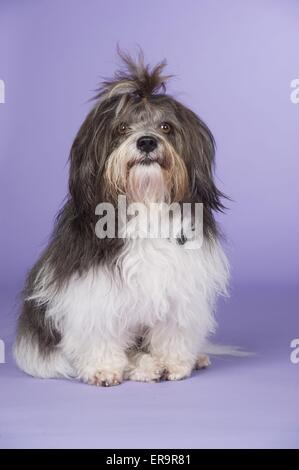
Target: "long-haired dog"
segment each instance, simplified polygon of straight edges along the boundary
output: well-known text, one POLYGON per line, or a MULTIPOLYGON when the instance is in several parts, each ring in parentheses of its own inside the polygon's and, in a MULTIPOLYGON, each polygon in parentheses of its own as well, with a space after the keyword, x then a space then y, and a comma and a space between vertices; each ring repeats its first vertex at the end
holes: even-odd
POLYGON ((206 366, 209 359, 205 356, 207 336, 215 329, 214 309, 217 295, 226 293, 228 274, 228 264, 219 242, 219 235, 213 212, 222 210, 221 195, 213 180, 213 170, 215 149, 213 136, 202 120, 192 111, 164 92, 167 77, 162 74, 164 62, 151 69, 145 65, 142 56, 135 62, 123 52, 125 67, 111 80, 104 82, 96 97, 96 104, 86 118, 73 143, 70 156, 69 198, 58 216, 50 243, 28 276, 14 351, 17 364, 27 373, 39 377, 75 377, 85 382, 100 385, 113 385, 121 383, 123 379, 153 381, 161 379, 176 380, 188 377, 196 366, 206 366), (94 231, 98 220, 96 209, 99 203, 111 203, 115 209, 115 224, 118 219, 117 201, 119 196, 126 196, 129 202, 143 203, 147 207, 154 202, 158 208, 177 203, 180 207, 185 203, 192 207, 191 215, 181 217, 180 230, 170 237, 142 237, 135 233, 134 225, 129 225, 125 236, 111 237, 98 237, 94 231), (203 235, 201 244, 191 250, 188 245, 193 243, 185 236, 184 227, 196 223, 195 203, 203 204, 203 235))

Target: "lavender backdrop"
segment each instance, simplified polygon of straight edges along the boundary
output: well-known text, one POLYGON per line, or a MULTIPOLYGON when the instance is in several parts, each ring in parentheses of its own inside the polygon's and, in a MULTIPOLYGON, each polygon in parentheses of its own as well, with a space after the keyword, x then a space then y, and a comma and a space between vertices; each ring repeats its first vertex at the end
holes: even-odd
POLYGON ((299 2, 295 0, 180 0, 108 0, 0 0, 0 77, 5 83, 5 103, 0 105, 0 131, 1 253, 0 276, 1 298, 0 337, 6 340, 7 363, 0 365, 1 420, 0 443, 3 447, 114 446, 226 447, 299 446, 297 400, 299 367, 289 362, 289 341, 299 336, 298 305, 298 236, 299 106, 290 101, 290 82, 299 76, 298 54, 299 34, 299 2), (217 181, 221 189, 232 197, 227 214, 219 218, 227 235, 233 278, 232 299, 219 307, 220 339, 240 344, 260 353, 254 358, 229 362, 218 360, 210 371, 177 384, 146 385, 129 383, 111 391, 97 390, 72 382, 35 380, 26 377, 14 367, 10 354, 15 314, 15 298, 26 272, 46 242, 56 213, 66 193, 68 152, 75 134, 90 106, 88 102, 101 76, 110 76, 117 66, 116 43, 133 52, 138 43, 151 63, 167 58, 169 64, 168 71, 177 75, 169 87, 169 91, 196 111, 212 129, 217 143, 217 181))

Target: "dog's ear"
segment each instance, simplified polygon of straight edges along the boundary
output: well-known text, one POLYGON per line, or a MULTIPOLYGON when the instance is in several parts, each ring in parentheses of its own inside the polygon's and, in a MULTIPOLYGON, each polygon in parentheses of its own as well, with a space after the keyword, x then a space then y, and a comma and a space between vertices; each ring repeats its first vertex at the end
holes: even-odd
POLYGON ((77 213, 82 216, 93 203, 94 195, 92 189, 94 186, 94 170, 91 156, 92 148, 93 127, 92 122, 92 111, 86 118, 78 132, 71 148, 70 157, 69 191, 77 213))
POLYGON ((89 113, 78 132, 71 149, 70 156, 70 164, 69 191, 77 213, 82 216, 94 214, 96 205, 102 202, 103 196, 102 178, 101 177, 105 163, 106 157, 108 155, 110 142, 110 123, 112 118, 110 107, 107 111, 107 102, 100 103, 89 113))
POLYGON ((196 114, 187 109, 184 117, 185 123, 183 127, 184 139, 184 145, 186 153, 186 161, 189 177, 190 196, 193 202, 201 202, 205 204, 212 210, 221 211, 225 208, 221 200, 225 196, 216 186, 214 180, 215 141, 211 132, 207 126, 196 114))
POLYGON ((203 226, 204 234, 209 237, 214 237, 219 235, 217 225, 214 218, 213 212, 218 211, 222 212, 225 208, 221 200, 226 197, 217 187, 214 180, 215 142, 212 133, 204 122, 194 113, 190 110, 184 107, 180 114, 182 125, 183 142, 181 151, 184 156, 189 178, 189 197, 192 203, 203 203, 203 226))

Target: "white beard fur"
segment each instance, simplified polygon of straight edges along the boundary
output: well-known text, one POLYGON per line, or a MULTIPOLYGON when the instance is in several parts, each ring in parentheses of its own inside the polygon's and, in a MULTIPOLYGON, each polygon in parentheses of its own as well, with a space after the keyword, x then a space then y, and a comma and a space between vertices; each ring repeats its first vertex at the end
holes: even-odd
POLYGON ((121 271, 121 277, 112 273, 106 265, 89 271, 83 276, 74 275, 60 291, 47 287, 52 276, 50 267, 44 267, 37 279, 35 293, 30 297, 40 304, 47 304, 46 316, 51 319, 62 336, 62 340, 54 352, 47 356, 40 355, 36 344, 24 337, 16 343, 14 353, 18 366, 30 375, 47 378, 61 376, 78 378, 86 382, 105 385, 113 385, 121 382, 123 378, 146 381, 157 380, 166 372, 169 380, 180 379, 190 375, 198 359, 205 351, 206 338, 215 330, 214 311, 216 296, 227 292, 228 270, 227 260, 218 242, 203 242, 202 248, 189 250, 172 240, 162 239, 132 239, 127 241, 117 263, 121 271), (146 332, 147 353, 130 351, 137 336, 146 332))

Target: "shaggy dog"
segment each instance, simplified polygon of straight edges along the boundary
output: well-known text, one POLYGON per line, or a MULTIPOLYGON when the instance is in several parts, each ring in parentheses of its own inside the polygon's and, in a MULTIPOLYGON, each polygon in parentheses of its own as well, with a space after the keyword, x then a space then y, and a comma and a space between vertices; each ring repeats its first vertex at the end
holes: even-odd
POLYGON ((87 383, 106 386, 119 384, 124 379, 144 381, 179 380, 189 376, 194 368, 208 366, 206 339, 215 329, 214 311, 217 294, 226 294, 228 264, 219 242, 219 234, 213 213, 223 209, 220 192, 213 181, 213 169, 215 148, 213 136, 203 121, 191 110, 165 93, 165 82, 169 77, 163 75, 164 62, 151 69, 145 63, 141 55, 136 62, 122 52, 124 67, 114 78, 103 83, 96 97, 96 104, 84 121, 72 145, 70 159, 69 196, 58 217, 49 245, 28 276, 14 351, 17 363, 26 373, 39 377, 75 377, 87 383), (124 230, 118 204, 120 195, 130 203, 141 203, 147 208, 154 204, 156 212, 165 217, 165 209, 173 204, 180 208, 187 204, 191 210, 186 214, 169 216, 175 228, 169 236, 141 236, 156 224, 141 216, 136 226, 131 215, 124 230), (197 244, 189 236, 201 214, 196 209, 197 204, 202 207, 202 236, 197 244), (98 235, 96 228, 100 215, 105 216, 100 203, 115 210, 99 228, 107 231, 105 236, 98 235), (118 236, 108 236, 108 224, 118 228, 118 236))

